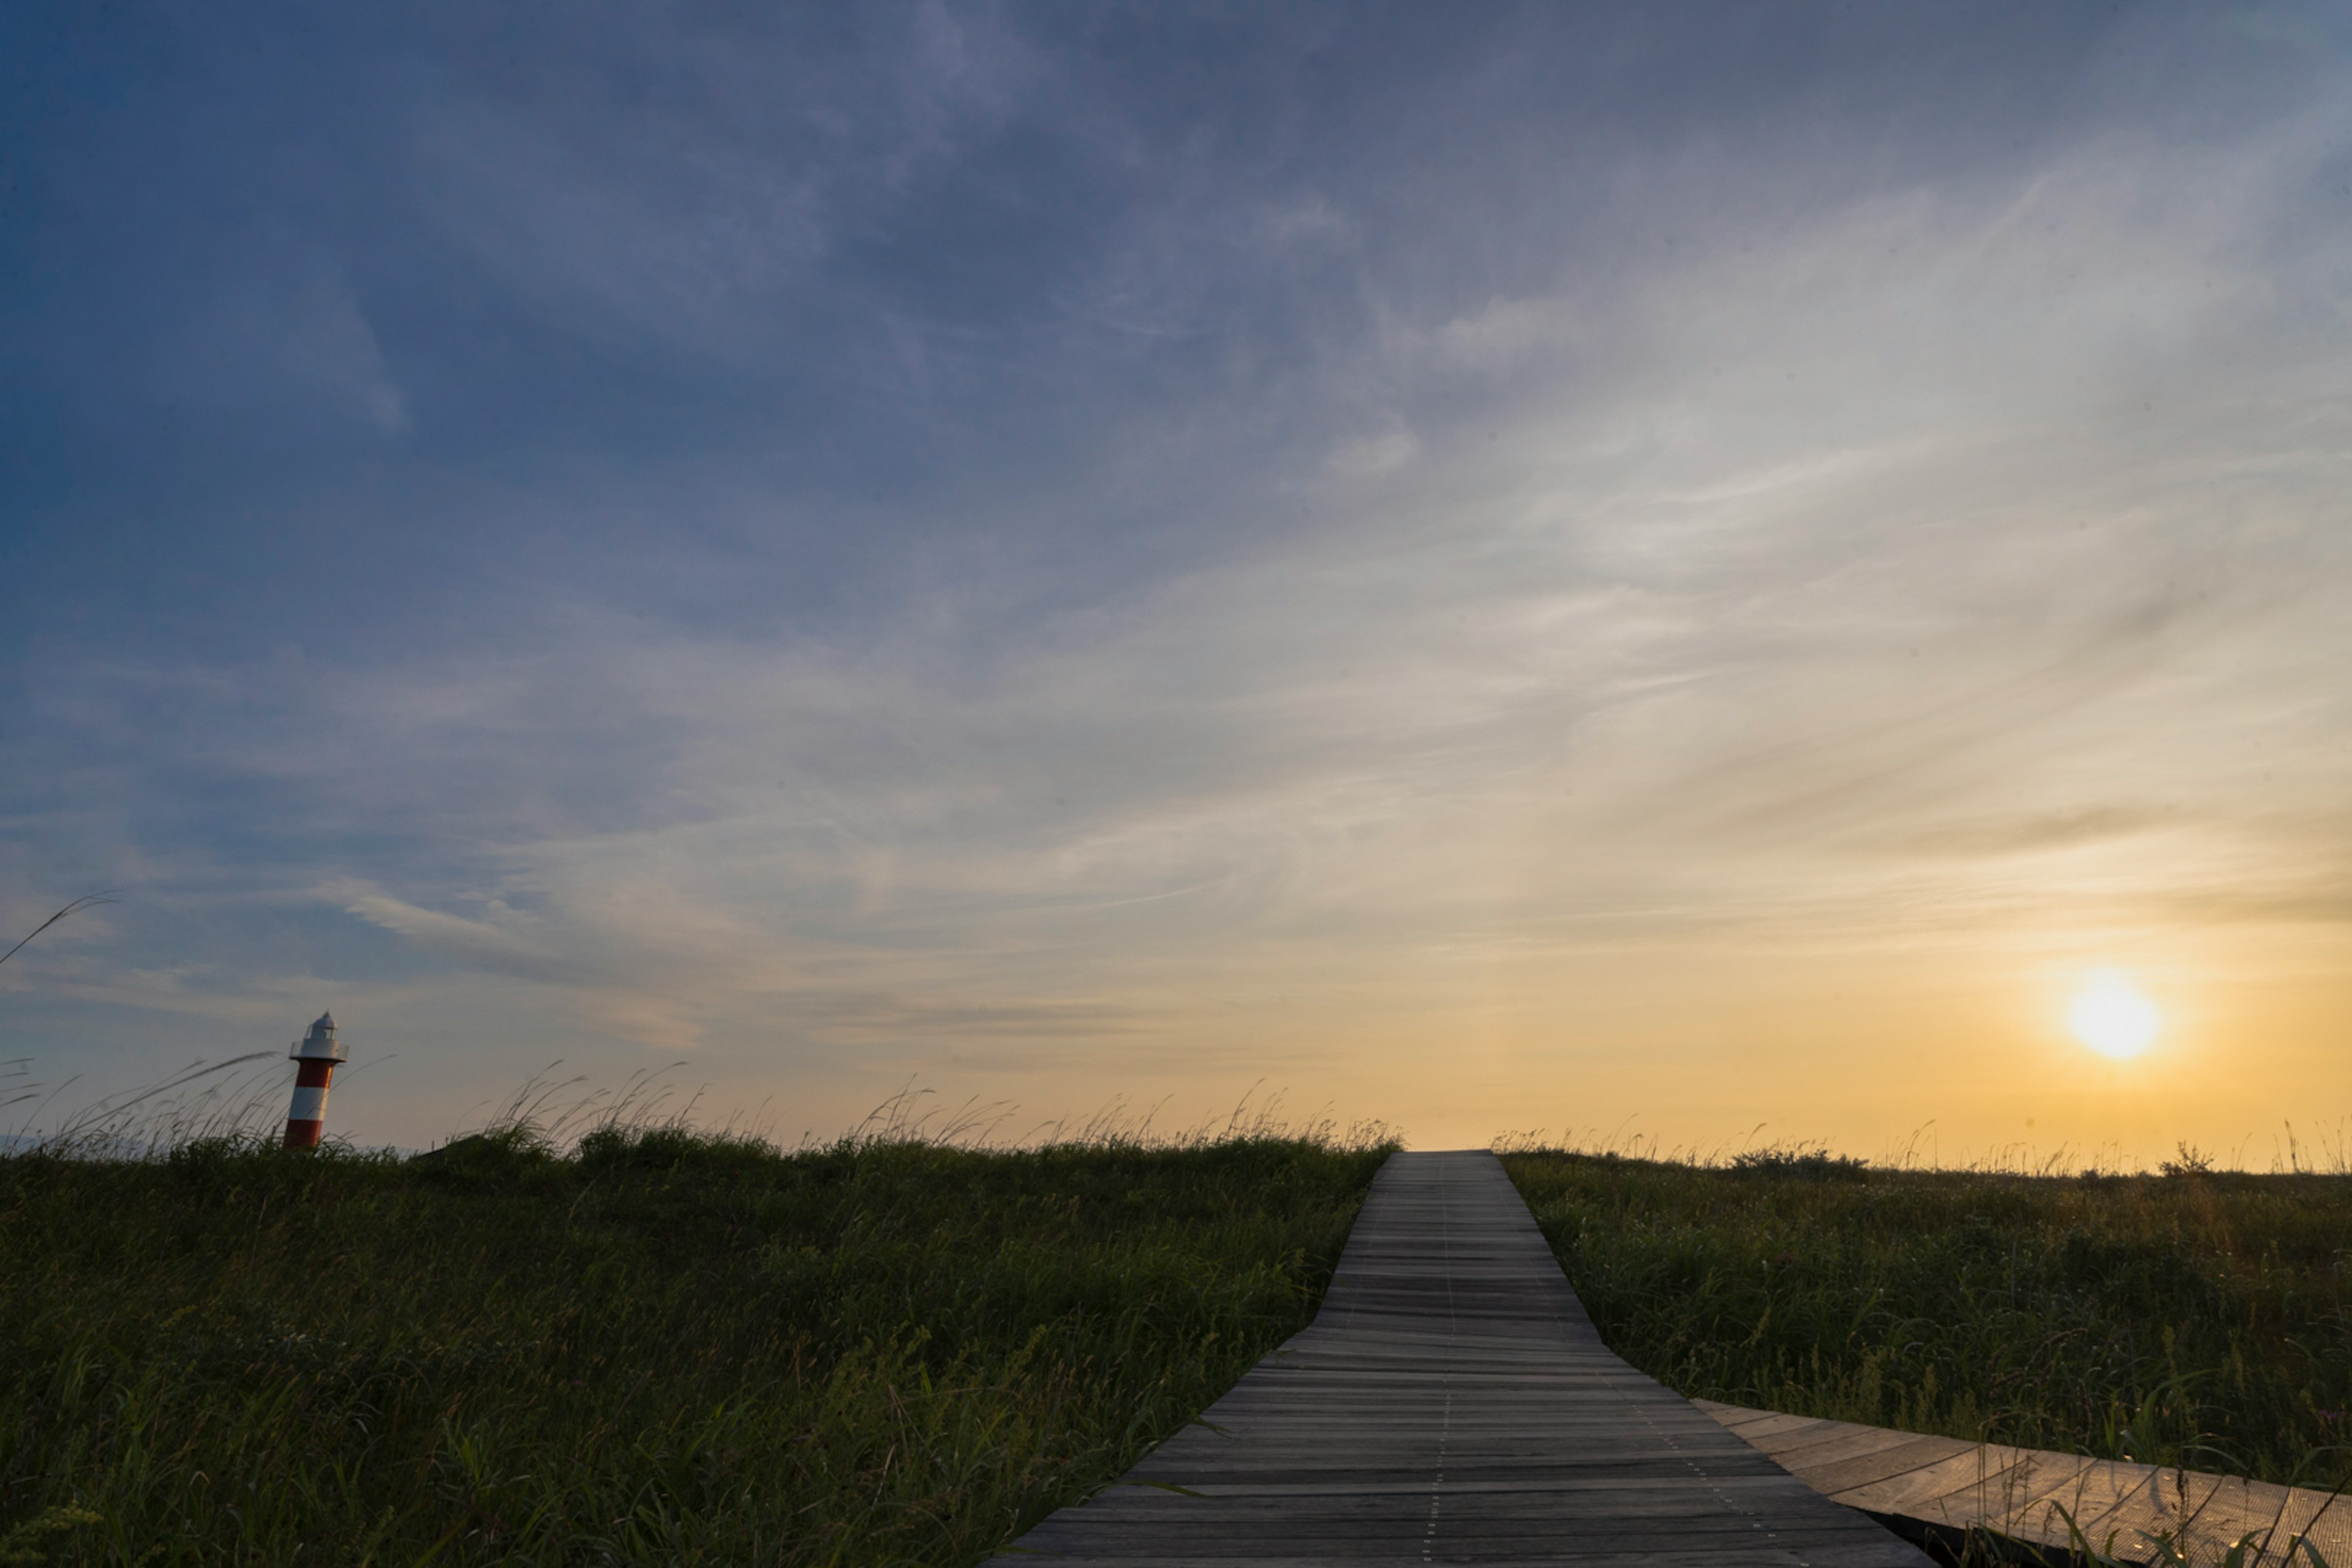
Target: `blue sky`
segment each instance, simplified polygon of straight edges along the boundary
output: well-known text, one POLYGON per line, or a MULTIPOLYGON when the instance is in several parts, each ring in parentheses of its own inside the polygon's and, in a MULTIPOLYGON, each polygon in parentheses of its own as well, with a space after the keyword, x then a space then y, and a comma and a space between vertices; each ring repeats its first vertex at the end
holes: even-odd
POLYGON ((1201 1115, 1260 1082, 1440 1142, 1625 1118, 1696 1142, 1768 1124, 1863 1148, 1937 1120, 1957 1144, 2231 1142, 2345 1081, 2352 879, 2347 282, 2352 282, 2352 28, 2322 6, 916 6, 43 7, 5 23, 0 409, 0 914, 25 930, 76 893, 121 891, 0 969, 0 1055, 104 1087, 292 1036, 331 1005, 371 1069, 334 1103, 353 1135, 422 1142, 557 1057, 604 1081, 674 1060, 721 1111, 759 1106, 785 1136, 837 1127, 907 1079, 1060 1116, 1121 1097, 1201 1115), (2126 1081, 2051 1044, 2071 974, 2125 966, 2167 1005, 2168 1046, 2126 1081))

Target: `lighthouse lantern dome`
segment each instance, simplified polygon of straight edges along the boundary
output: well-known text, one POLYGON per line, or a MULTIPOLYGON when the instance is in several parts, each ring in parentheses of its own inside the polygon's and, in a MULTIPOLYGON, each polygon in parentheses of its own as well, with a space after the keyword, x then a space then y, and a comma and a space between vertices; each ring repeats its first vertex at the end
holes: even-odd
POLYGON ((337 1027, 330 1013, 324 1013, 311 1025, 305 1037, 289 1051, 289 1058, 299 1060, 320 1060, 341 1062, 348 1059, 348 1049, 338 1037, 337 1027))

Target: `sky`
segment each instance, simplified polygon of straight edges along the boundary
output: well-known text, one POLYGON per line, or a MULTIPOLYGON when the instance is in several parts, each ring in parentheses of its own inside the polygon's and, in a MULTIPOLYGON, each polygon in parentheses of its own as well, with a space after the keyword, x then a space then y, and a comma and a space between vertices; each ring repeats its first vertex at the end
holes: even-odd
POLYGON ((478 1122, 536 1074, 608 1087, 658 1072, 707 1119, 828 1137, 906 1086, 1000 1110, 1005 1137, 1113 1109, 1177 1129, 1250 1103, 1390 1124, 1421 1148, 1524 1133, 1700 1152, 1812 1140, 1872 1158, 2146 1163, 2186 1142, 2251 1166, 2347 1144, 2352 1078, 2352 14, 2331 5, 278 5, 16 6, 0 29, 0 915, 11 942, 74 896, 111 893, 0 966, 0 1058, 65 1104, 291 1039, 331 1006, 351 1048, 330 1132, 417 1147, 478 1122), (2114 1061, 2069 1036, 2068 1001, 2102 973, 2157 1005, 2156 1043, 2114 1061))

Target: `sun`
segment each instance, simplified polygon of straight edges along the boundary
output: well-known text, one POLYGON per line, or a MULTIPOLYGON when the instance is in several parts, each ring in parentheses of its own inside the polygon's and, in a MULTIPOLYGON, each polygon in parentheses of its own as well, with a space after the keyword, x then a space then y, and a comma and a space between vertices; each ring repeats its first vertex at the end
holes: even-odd
POLYGON ((2068 1015, 2071 1030, 2083 1044, 2105 1057, 2121 1059, 2138 1056, 2153 1042, 2162 1025, 2158 1008, 2132 985, 2128 977, 2116 969, 2092 971, 2074 1000, 2068 1015))

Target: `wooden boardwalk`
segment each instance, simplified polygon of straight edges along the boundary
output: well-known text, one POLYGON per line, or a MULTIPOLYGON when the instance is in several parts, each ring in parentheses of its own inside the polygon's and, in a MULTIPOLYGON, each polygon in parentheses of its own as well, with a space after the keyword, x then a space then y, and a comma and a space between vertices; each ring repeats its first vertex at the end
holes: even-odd
POLYGON ((2310 1562, 2295 1543, 2307 1540, 2328 1563, 2352 1563, 2352 1501, 2321 1489, 2292 1488, 2182 1469, 1928 1436, 1699 1401, 1698 1407, 1823 1495, 1885 1520, 1907 1535, 1957 1543, 1972 1529, 1988 1530, 2059 1555, 2072 1546, 2074 1531, 2102 1552, 2133 1563, 2157 1560, 2156 1540, 2168 1540, 2194 1563, 2217 1563, 2238 1542, 2252 1540, 2240 1560, 2249 1568, 2289 1568, 2310 1562))
POLYGON ((1811 1564, 1822 1568, 1926 1568, 1927 1558, 1863 1515, 1827 1500, 1680 1397, 1605 1350, 1498 1161, 1482 1152, 1396 1154, 1378 1175, 1318 1318, 1105 1493, 1053 1515, 991 1562, 994 1564, 1811 1564))

